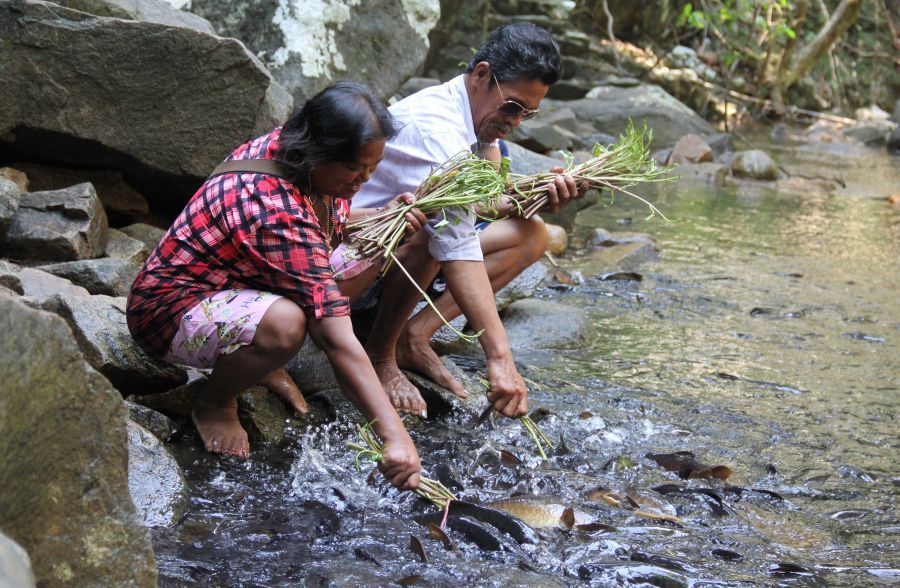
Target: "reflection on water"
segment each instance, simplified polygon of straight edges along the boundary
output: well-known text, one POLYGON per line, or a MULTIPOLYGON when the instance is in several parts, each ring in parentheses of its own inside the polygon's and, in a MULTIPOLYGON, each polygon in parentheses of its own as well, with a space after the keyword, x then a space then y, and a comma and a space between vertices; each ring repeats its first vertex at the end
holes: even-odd
POLYGON ((648 194, 674 223, 645 219, 645 209, 626 198, 580 213, 574 242, 587 242, 594 227, 652 233, 660 244, 660 258, 638 266, 643 281, 599 281, 589 247, 575 248, 560 264, 585 276, 583 284, 542 289, 541 296, 588 310, 596 329, 585 348, 518 354, 524 375, 533 383, 531 407, 549 410, 540 427, 559 442, 548 464, 537 458, 519 424, 500 419, 477 428, 455 420, 409 423, 428 471, 451 477, 461 485, 460 498, 483 503, 522 493, 554 498, 608 528, 540 530, 538 544, 519 543, 502 536, 500 551, 489 551, 472 538, 450 530, 453 546, 447 550, 419 521, 435 508, 357 471, 343 443, 354 435, 347 422, 295 433, 285 446, 259 449, 247 464, 233 464, 206 455, 189 439, 174 448, 192 484, 192 507, 178 527, 154 530, 162 584, 379 586, 395 582, 428 586, 683 585, 889 585, 900 582, 897 449, 900 444, 896 415, 900 391, 900 212, 881 199, 900 179, 895 161, 869 150, 839 152, 831 148, 776 151, 779 164, 796 173, 841 176, 847 187, 836 193, 776 193, 767 189, 721 190, 702 185, 675 184, 648 194), (734 473, 726 482, 703 478, 683 480, 644 455, 689 450, 707 465, 727 465, 734 473), (632 506, 595 499, 600 495, 626 497, 644 495, 659 512, 674 512, 682 524, 645 518, 632 506), (421 540, 428 562, 409 548, 412 535, 421 540), (522 463, 505 458, 498 450, 510 450, 522 463))

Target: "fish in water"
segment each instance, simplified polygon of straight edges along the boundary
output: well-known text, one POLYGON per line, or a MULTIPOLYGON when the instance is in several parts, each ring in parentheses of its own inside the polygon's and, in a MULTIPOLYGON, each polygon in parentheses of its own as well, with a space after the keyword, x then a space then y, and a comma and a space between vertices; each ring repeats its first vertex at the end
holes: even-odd
POLYGON ((522 495, 510 498, 492 502, 485 505, 491 508, 502 510, 521 520, 534 529, 553 527, 570 529, 582 525, 586 525, 594 522, 592 518, 585 513, 575 511, 572 507, 567 506, 552 498, 522 495))

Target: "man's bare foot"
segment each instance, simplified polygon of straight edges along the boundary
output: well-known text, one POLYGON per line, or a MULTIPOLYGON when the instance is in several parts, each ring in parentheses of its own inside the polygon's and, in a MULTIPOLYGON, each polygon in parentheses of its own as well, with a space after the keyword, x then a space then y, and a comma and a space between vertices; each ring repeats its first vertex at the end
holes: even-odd
POLYGON ((296 384, 284 368, 279 368, 269 373, 260 383, 260 384, 286 401, 300 416, 308 413, 308 406, 299 389, 296 384))
POLYGON ((398 365, 403 368, 425 377, 450 391, 461 398, 467 398, 468 394, 458 380, 456 380, 433 350, 427 340, 421 340, 408 337, 398 343, 396 351, 398 365))
POLYGON ((421 416, 427 416, 427 406, 418 390, 406 377, 401 371, 393 358, 383 360, 373 360, 372 363, 378 378, 389 397, 392 404, 399 412, 404 412, 421 416))
POLYGON ((237 457, 246 460, 249 456, 249 443, 246 431, 241 427, 237 414, 237 403, 235 398, 226 405, 222 405, 195 399, 192 415, 192 419, 208 451, 237 457))

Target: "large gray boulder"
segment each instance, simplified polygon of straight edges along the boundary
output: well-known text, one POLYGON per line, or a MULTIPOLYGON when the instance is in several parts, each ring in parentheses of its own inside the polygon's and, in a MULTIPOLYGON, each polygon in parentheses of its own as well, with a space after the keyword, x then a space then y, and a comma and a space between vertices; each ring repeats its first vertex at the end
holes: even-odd
POLYGON ((5 93, 0 105, 0 133, 12 131, 16 140, 4 148, 21 154, 44 153, 48 137, 55 138, 54 157, 60 161, 89 164, 101 158, 118 170, 149 173, 162 172, 169 177, 203 177, 235 147, 281 123, 288 116, 292 101, 261 64, 239 41, 161 24, 95 16, 38 0, 11 0, 0 4, 0 42, 5 56, 0 62, 0 83, 5 93))
POLYGON ((92 366, 103 374, 124 396, 165 391, 187 382, 185 369, 153 359, 139 348, 128 331, 125 315, 125 298, 99 295, 86 297, 57 295, 44 302, 42 308, 58 314, 68 322, 84 356, 92 366))
POLYGON ((127 236, 142 242, 145 244, 148 254, 154 250, 165 234, 165 230, 155 226, 144 223, 136 223, 118 229, 127 236))
POLYGON ((58 294, 69 296, 91 296, 85 288, 75 285, 70 281, 39 269, 26 267, 18 270, 17 275, 22 288, 22 294, 27 297, 38 306, 51 297, 58 294))
POLYGON ((88 181, 94 188, 107 213, 119 213, 125 215, 146 214, 149 210, 149 204, 145 198, 127 183, 119 171, 87 170, 80 170, 52 167, 35 164, 18 162, 13 166, 26 174, 29 182, 29 192, 58 190, 88 181))
POLYGON ((120 297, 127 296, 131 286, 140 270, 140 266, 134 262, 124 259, 112 257, 106 257, 95 259, 81 260, 40 266, 41 270, 69 280, 73 283, 84 288, 92 294, 120 297))
POLYGON ((128 444, 128 481, 130 494, 141 519, 147 527, 167 527, 177 522, 184 512, 188 502, 187 485, 180 467, 163 443, 150 431, 129 420, 127 424, 128 444))
POLYGON ((592 89, 584 99, 566 102, 565 106, 571 109, 583 120, 590 122, 600 131, 617 136, 626 130, 630 118, 638 127, 645 122, 654 133, 651 148, 653 150, 672 145, 682 137, 690 133, 705 136, 715 134, 715 129, 697 114, 657 85, 641 85, 633 87, 621 87, 610 85, 604 85, 592 89))
POLYGON ((116 229, 109 229, 107 233, 108 237, 106 249, 106 254, 108 257, 126 260, 139 266, 145 261, 151 250, 143 241, 129 236, 125 233, 116 229))
POLYGON ((175 27, 181 27, 193 29, 200 32, 215 35, 216 31, 206 19, 184 11, 178 10, 170 4, 161 0, 56 0, 57 4, 99 16, 104 16, 157 23, 175 27))
POLYGON ((98 257, 103 255, 106 246, 108 221, 100 200, 91 184, 83 183, 66 189, 27 193, 20 198, 18 210, 12 218, 5 234, 0 240, 5 256, 10 258, 52 261, 68 261, 98 257))
POLYGON ((22 267, 4 260, 0 259, 0 286, 17 295, 24 295, 24 290, 21 279, 18 275, 22 267))
POLYGON ((19 188, 13 181, 0 177, 0 237, 1 239, 10 223, 12 218, 17 212, 21 195, 19 188))
POLYGON ((189 7, 191 11, 208 19, 222 35, 240 39, 263 61, 278 81, 301 103, 336 79, 352 79, 367 83, 384 98, 393 95, 405 80, 417 72, 426 56, 429 44, 428 34, 440 16, 439 0, 332 0, 326 1, 280 0, 192 0, 189 7))
POLYGON ((148 533, 137 519, 127 484, 126 412, 120 395, 110 386, 109 382, 84 361, 67 325, 57 316, 31 308, 9 297, 0 296, 0 381, 4 382, 0 402, 0 479, 4 485, 0 497, 0 528, 28 551, 39 586, 156 586, 156 567, 148 533))

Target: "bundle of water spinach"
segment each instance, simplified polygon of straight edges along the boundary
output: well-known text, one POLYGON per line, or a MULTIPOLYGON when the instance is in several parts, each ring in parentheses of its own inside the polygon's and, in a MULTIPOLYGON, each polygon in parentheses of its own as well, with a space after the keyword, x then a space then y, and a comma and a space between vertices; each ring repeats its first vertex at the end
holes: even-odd
MULTIPOLYGON (((360 470, 360 458, 365 458, 377 463, 383 461, 383 444, 372 429, 375 422, 374 420, 362 426, 356 425, 363 444, 347 442, 347 447, 356 451, 355 462, 358 470, 360 470)), ((420 476, 419 485, 415 492, 438 507, 444 509, 449 501, 456 500, 455 496, 439 481, 420 476)))

